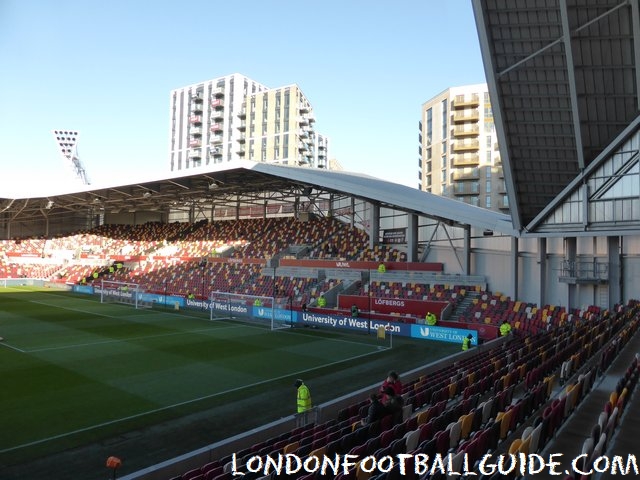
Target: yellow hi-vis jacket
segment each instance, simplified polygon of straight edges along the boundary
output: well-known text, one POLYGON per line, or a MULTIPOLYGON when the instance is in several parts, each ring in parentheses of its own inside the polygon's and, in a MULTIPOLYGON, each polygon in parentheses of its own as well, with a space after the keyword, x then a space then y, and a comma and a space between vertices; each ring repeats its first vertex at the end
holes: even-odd
POLYGON ((502 325, 501 323, 500 329, 499 329, 502 336, 505 336, 509 334, 511 330, 511 327, 509 323, 503 323, 502 325))
POLYGON ((302 384, 297 390, 297 412, 302 413, 312 409, 312 405, 310 391, 306 385, 302 384))
POLYGON ((471 344, 471 339, 470 339, 467 337, 466 336, 463 340, 462 345, 462 350, 465 351, 469 349, 471 344))

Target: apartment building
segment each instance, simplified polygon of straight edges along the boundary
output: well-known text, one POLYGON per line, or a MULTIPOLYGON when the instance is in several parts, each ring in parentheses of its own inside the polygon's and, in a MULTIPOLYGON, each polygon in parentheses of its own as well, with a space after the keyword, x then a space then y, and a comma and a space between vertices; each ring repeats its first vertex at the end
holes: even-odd
POLYGON ((419 129, 420 156, 419 161, 419 189, 489 209, 507 212, 509 207, 489 96, 486 83, 449 88, 426 102, 422 105, 419 129))
POLYGON ((241 74, 233 74, 173 90, 170 95, 170 132, 169 159, 171 171, 187 170, 235 160, 248 160, 294 166, 328 168, 329 138, 315 132, 315 119, 312 106, 297 85, 269 88, 241 74))

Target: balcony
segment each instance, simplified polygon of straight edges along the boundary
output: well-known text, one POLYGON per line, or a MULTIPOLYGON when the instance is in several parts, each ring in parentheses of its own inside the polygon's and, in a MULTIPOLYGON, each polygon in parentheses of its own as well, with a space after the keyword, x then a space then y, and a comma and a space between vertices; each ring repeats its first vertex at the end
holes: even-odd
POLYGON ((218 110, 214 110, 211 114, 211 119, 217 122, 219 120, 225 119, 224 118, 224 110, 222 109, 218 110))
POLYGON ((210 138, 210 143, 215 144, 219 144, 223 142, 223 136, 221 135, 216 135, 210 138))
POLYGON ((202 116, 200 115, 191 115, 189 118, 190 123, 195 125, 199 125, 202 124, 202 116))
POLYGON ((477 136, 479 133, 479 125, 456 125, 453 130, 453 137, 460 137, 477 136))
POLYGON ((197 150, 190 151, 189 154, 189 158, 192 159, 200 159, 201 157, 201 150, 199 149, 195 149, 197 150))
POLYGON ((300 151, 304 151, 308 149, 308 147, 306 143, 302 142, 298 142, 298 150, 300 151))
POLYGON ((247 106, 243 105, 240 111, 237 115, 240 119, 246 118, 246 107, 247 106))
POLYGON ((200 127, 192 127, 189 131, 192 136, 195 136, 200 137, 202 134, 202 128, 200 127))
POLYGON ((211 107, 215 109, 224 107, 224 100, 221 98, 216 98, 211 101, 211 107))
POLYGON ((461 183, 453 185, 453 194, 456 196, 475 196, 479 195, 479 186, 477 182, 475 183, 461 183))
POLYGON ((238 142, 242 144, 246 143, 246 137, 245 135, 241 135, 237 140, 238 142))
POLYGON ((309 119, 307 115, 301 115, 298 121, 300 125, 308 125, 309 123, 309 119))
POLYGON ((303 129, 299 129, 298 132, 299 137, 302 138, 308 138, 309 136, 309 134, 307 130, 303 129))
POLYGON ((210 156, 213 157, 220 157, 223 155, 222 152, 222 147, 216 146, 218 147, 213 147, 210 152, 210 156))
POLYGON ((201 102, 197 102, 199 103, 192 103, 191 106, 191 112, 193 112, 195 114, 201 114, 203 110, 203 103, 201 102))
POLYGON ((246 130, 246 126, 247 124, 246 120, 241 120, 241 121, 237 128, 241 131, 245 131, 246 130))
POLYGON ((189 145, 192 148, 200 148, 202 145, 202 143, 200 139, 191 138, 189 145))
POLYGON ((310 106, 308 105, 300 104, 299 108, 299 112, 302 113, 308 113, 310 110, 310 106))
POLYGON ((244 145, 241 145, 236 151, 238 155, 243 156, 245 155, 246 151, 246 149, 244 145))
POLYGON ((475 151, 479 150, 480 144, 479 140, 475 139, 466 139, 464 140, 455 140, 452 144, 452 148, 453 152, 466 152, 475 151))
MULTIPOLYGON (((453 181, 473 181, 473 180, 477 181, 480 177, 478 168, 464 168, 466 169, 454 170, 452 173, 452 177, 453 181)), ((474 193, 479 193, 478 191, 474 193)))
POLYGON ((453 113, 453 123, 475 122, 479 121, 479 111, 480 110, 476 109, 469 110, 457 111, 453 113))
POLYGON ((453 166, 458 168, 463 167, 474 167, 479 165, 479 154, 458 154, 453 157, 453 166))
POLYGON ((469 95, 458 95, 454 97, 453 104, 453 109, 475 108, 480 105, 480 98, 478 94, 473 94, 469 95))
POLYGON ((210 127, 210 131, 213 132, 218 132, 223 130, 223 124, 218 122, 219 123, 213 123, 210 127))
POLYGON ((309 113, 308 115, 308 119, 310 123, 314 123, 316 121, 315 116, 313 113, 309 113))
POLYGON ((563 283, 574 284, 607 284, 609 281, 609 264, 605 262, 600 262, 595 259, 588 261, 575 261, 563 260, 561 266, 561 271, 558 280, 563 283))
POLYGON ((212 93, 215 97, 219 98, 224 96, 224 87, 215 87, 217 88, 213 89, 212 93))

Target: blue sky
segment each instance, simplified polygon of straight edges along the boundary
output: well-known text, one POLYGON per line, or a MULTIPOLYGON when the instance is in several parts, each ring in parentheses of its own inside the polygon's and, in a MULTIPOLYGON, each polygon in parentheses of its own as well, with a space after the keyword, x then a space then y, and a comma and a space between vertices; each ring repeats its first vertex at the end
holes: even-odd
POLYGON ((0 57, 3 63, 0 78, 0 143, 1 166, 0 189, 22 183, 71 183, 73 176, 58 153, 51 129, 74 129, 80 132, 79 152, 93 185, 168 172, 169 93, 172 89, 237 72, 272 88, 297 83, 314 107, 317 131, 331 137, 331 153, 347 170, 366 173, 414 187, 418 184, 418 126, 421 104, 449 87, 486 82, 470 0, 416 0, 393 2, 350 0, 327 0, 310 4, 285 0, 242 1, 194 0, 187 2, 132 0, 95 1, 91 0, 0 0, 0 57))

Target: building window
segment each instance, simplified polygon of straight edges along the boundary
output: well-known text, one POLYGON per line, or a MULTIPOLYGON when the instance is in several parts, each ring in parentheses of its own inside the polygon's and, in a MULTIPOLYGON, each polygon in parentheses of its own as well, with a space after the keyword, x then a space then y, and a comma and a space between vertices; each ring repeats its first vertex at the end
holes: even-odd
POLYGON ((289 136, 290 135, 286 134, 283 137, 283 158, 286 159, 288 158, 289 137, 289 136))
POLYGON ((494 132, 495 128, 494 122, 490 120, 485 119, 484 124, 484 129, 485 133, 489 133, 489 134, 494 132))
POLYGON ((485 199, 485 207, 489 209, 491 208, 491 196, 486 196, 485 199))
POLYGON ((447 114, 448 116, 447 107, 447 101, 446 99, 441 102, 442 108, 442 139, 446 139, 447 137, 447 127, 448 129, 447 120, 447 114))
POLYGON ((490 178, 488 178, 485 183, 485 192, 487 193, 491 193, 491 182, 490 178))
POLYGON ((433 128, 433 124, 432 115, 433 113, 431 108, 429 108, 426 113, 426 145, 430 147, 432 140, 433 128))

